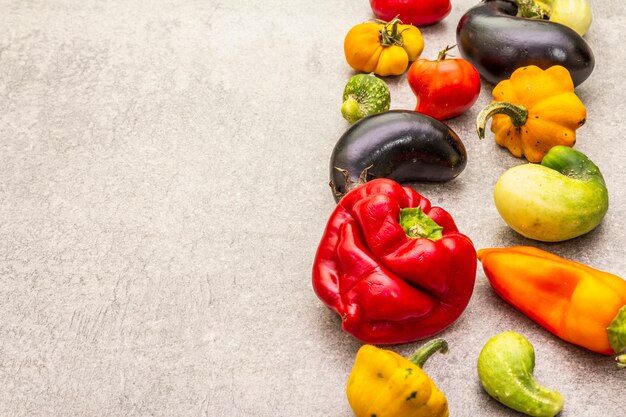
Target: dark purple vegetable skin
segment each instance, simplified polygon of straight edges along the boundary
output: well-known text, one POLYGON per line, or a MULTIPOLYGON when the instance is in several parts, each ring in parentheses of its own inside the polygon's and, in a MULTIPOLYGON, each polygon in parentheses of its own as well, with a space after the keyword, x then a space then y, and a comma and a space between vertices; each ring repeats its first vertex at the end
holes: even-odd
POLYGON ((554 65, 562 65, 570 71, 575 87, 587 79, 594 69, 595 62, 592 50, 583 38, 570 28, 554 22, 516 17, 517 5, 513 0, 485 0, 467 11, 460 20, 457 27, 457 44, 463 58, 472 63, 484 79, 493 84, 509 77, 516 68, 531 65, 536 65, 544 70, 554 65))
POLYGON ((363 182, 378 178, 388 178, 400 182, 443 182, 453 179, 463 171, 467 162, 467 155, 464 145, 455 132, 442 122, 423 114, 407 110, 392 110, 362 119, 350 127, 339 139, 332 153, 330 164, 330 180, 337 203, 348 189, 358 185, 361 177, 363 182))

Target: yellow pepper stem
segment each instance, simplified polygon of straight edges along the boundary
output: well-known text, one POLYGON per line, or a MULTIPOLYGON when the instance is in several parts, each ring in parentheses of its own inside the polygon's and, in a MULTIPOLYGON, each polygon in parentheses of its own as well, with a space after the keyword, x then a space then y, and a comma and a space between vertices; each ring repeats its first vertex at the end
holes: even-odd
POLYGON ((422 368, 425 363, 432 355, 438 351, 445 354, 448 350, 448 345, 446 341, 442 339, 433 339, 417 350, 415 352, 412 356, 408 358, 409 360, 420 368, 422 368))
POLYGON ((504 114, 510 117, 513 125, 518 129, 526 123, 528 116, 528 110, 523 106, 505 102, 493 102, 481 110, 477 117, 476 124, 477 133, 480 139, 483 139, 485 135, 485 128, 488 119, 497 114, 504 114))

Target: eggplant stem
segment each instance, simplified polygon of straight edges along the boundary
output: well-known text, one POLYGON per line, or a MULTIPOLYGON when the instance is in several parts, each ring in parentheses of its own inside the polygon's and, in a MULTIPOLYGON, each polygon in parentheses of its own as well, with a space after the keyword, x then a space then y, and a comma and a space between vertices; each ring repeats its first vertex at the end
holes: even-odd
POLYGON ((361 185, 367 182, 367 174, 370 168, 371 169, 373 166, 373 164, 372 164, 362 170, 359 176, 359 180, 356 182, 360 185, 361 185))
POLYGON ((329 181, 329 185, 334 195, 334 196, 339 198, 343 196, 343 194, 337 190, 336 185, 334 182, 333 180, 329 181))
POLYGON ((370 165, 363 169, 359 175, 358 179, 355 181, 351 180, 348 170, 337 167, 333 167, 338 171, 341 172, 344 177, 345 185, 345 191, 342 193, 338 191, 335 183, 332 180, 328 183, 331 189, 335 196, 341 198, 350 191, 367 182, 367 176, 368 172, 374 165, 370 165))

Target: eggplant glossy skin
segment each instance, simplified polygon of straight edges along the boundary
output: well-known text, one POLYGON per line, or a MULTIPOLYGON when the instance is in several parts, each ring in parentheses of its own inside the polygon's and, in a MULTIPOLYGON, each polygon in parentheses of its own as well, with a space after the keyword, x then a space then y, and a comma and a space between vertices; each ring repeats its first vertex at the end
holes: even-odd
POLYGON ((392 110, 362 119, 350 127, 339 139, 332 153, 330 164, 330 177, 337 202, 347 191, 349 182, 351 187, 359 183, 360 177, 365 170, 364 180, 369 181, 375 178, 388 178, 400 182, 443 182, 453 179, 463 171, 467 162, 467 155, 464 145, 455 132, 443 123, 433 118, 417 112, 406 110, 392 110))
POLYGON ((463 57, 473 64, 486 81, 495 84, 510 77, 515 69, 533 64, 544 70, 555 65, 561 65, 570 71, 575 87, 585 81, 593 71, 595 62, 592 50, 583 38, 570 28, 555 22, 516 17, 517 5, 513 0, 486 0, 465 13, 457 27, 457 45, 463 57))

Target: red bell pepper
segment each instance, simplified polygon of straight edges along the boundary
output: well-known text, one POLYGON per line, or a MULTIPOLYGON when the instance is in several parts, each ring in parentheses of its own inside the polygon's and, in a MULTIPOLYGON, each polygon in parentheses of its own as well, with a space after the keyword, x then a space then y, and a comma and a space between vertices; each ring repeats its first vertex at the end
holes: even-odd
POLYGON ((342 317, 342 329, 366 343, 381 344, 403 343, 430 337, 452 324, 462 313, 468 304, 473 291, 477 265, 476 251, 470 239, 459 232, 451 215, 440 207, 432 207, 428 200, 413 190, 388 179, 375 179, 352 190, 341 199, 330 218, 318 248, 313 267, 313 288, 319 298, 342 317))
POLYGON ((450 0, 370 0, 370 5, 375 16, 387 22, 397 17, 405 24, 409 24, 417 26, 433 24, 442 20, 451 12, 451 4, 450 0))

